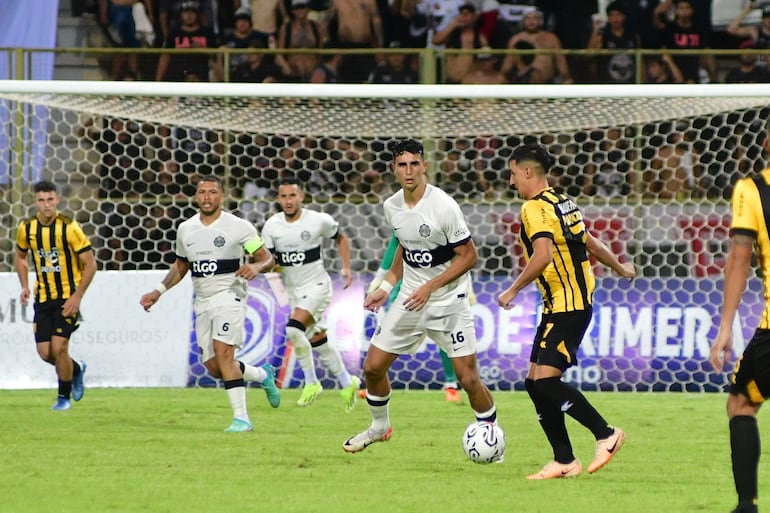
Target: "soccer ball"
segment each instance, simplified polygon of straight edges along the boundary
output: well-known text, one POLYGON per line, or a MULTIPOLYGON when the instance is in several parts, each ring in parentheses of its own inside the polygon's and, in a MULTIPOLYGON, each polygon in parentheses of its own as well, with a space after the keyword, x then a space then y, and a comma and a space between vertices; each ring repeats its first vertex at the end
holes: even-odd
POLYGON ((506 436, 502 429, 496 424, 489 422, 474 422, 467 427, 463 436, 463 448, 468 458, 475 463, 485 464, 502 461, 506 447, 506 436))

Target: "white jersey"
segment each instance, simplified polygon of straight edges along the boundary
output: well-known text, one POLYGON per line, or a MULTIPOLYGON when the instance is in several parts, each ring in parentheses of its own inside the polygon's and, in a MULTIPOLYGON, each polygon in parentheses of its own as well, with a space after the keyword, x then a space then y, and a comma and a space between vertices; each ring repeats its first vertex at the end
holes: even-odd
POLYGON ((224 291, 234 292, 241 300, 247 296, 247 280, 233 275, 245 261, 245 255, 254 253, 264 245, 255 227, 250 223, 228 212, 224 212, 210 225, 201 224, 200 213, 181 223, 178 230, 175 251, 177 258, 189 263, 197 302, 205 301, 224 291))
POLYGON ((267 220, 262 230, 262 235, 265 245, 275 256, 276 261, 281 267, 281 273, 286 287, 291 290, 321 279, 329 279, 321 255, 323 238, 335 238, 339 231, 339 223, 328 214, 302 208, 300 218, 292 222, 288 222, 283 212, 275 214, 267 220))
MULTIPOLYGON (((458 203, 442 190, 428 183, 423 198, 411 209, 405 203, 403 190, 398 191, 384 202, 384 215, 403 249, 403 280, 399 296, 408 296, 417 288, 445 271, 455 256, 454 248, 468 241, 472 237, 458 203)), ((431 304, 449 304, 467 296, 470 283, 468 272, 435 291, 429 300, 431 304)))

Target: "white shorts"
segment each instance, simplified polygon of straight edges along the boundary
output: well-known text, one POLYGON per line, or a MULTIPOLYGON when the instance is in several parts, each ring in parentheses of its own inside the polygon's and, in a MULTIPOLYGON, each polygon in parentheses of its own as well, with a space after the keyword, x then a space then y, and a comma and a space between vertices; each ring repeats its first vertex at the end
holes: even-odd
POLYGON ((244 324, 246 312, 246 299, 241 299, 235 293, 227 291, 220 294, 206 301, 205 305, 197 305, 201 307, 196 309, 196 321, 195 326, 197 343, 201 354, 201 361, 206 362, 214 357, 214 340, 239 348, 243 346, 244 334, 244 324))
POLYGON ((324 278, 315 281, 311 284, 300 287, 289 291, 289 300, 292 311, 297 308, 310 312, 315 322, 313 326, 307 327, 306 336, 310 339, 316 334, 326 330, 323 320, 324 313, 331 303, 332 297, 332 287, 331 280, 324 278))
POLYGON ((476 353, 476 340, 475 325, 468 298, 464 297, 449 305, 427 305, 420 311, 408 311, 398 299, 391 304, 370 343, 384 351, 395 354, 413 354, 427 336, 446 352, 450 358, 472 355, 476 353))

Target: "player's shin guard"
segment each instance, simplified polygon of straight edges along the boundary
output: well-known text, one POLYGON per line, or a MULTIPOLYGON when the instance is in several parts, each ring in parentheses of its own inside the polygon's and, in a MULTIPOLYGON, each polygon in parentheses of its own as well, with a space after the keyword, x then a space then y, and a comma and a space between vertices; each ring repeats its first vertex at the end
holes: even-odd
POLYGON ((263 368, 250 365, 238 360, 237 362, 243 374, 243 380, 250 382, 257 382, 261 383, 267 376, 266 372, 263 368))
POLYGON ((564 420, 564 416, 557 404, 551 402, 541 393, 535 385, 535 381, 531 379, 525 379, 525 387, 535 408, 539 422, 553 450, 554 456, 554 460, 564 464, 569 463, 575 459, 571 444, 564 420))
POLYGON ((296 356, 304 375, 305 384, 310 384, 317 383, 318 379, 316 375, 310 343, 305 333, 305 326, 300 322, 294 319, 290 319, 286 328, 286 336, 292 342, 296 356))
POLYGON ((324 365, 338 380, 341 387, 344 388, 350 386, 351 382, 351 377, 344 365, 341 355, 337 349, 329 343, 327 337, 325 337, 315 342, 311 343, 313 348, 318 354, 321 361, 324 365))
POLYGON ((249 422, 249 418, 246 405, 246 391, 244 379, 236 379, 234 380, 224 381, 224 385, 233 413, 234 418, 249 422))
POLYGON ((732 466, 735 486, 738 496, 739 504, 751 505, 756 503, 758 492, 758 466, 761 450, 760 437, 756 417, 742 415, 733 417, 729 424, 732 466))
POLYGON ((367 393, 366 397, 368 405, 372 418, 372 423, 371 427, 378 431, 384 432, 390 428, 389 413, 389 407, 390 393, 383 397, 371 395, 372 394, 367 393))
POLYGON ((597 440, 606 438, 612 435, 614 431, 579 390, 561 381, 561 377, 550 377, 535 381, 535 388, 540 395, 544 396, 547 400, 556 405, 560 412, 568 414, 581 424, 591 431, 597 440))

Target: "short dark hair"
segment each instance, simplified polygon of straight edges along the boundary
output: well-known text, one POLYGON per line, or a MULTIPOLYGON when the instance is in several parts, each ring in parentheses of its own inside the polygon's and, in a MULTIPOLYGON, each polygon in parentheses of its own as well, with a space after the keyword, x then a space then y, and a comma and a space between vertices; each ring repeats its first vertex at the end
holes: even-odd
POLYGON ((514 149, 510 156, 509 161, 515 161, 519 162, 524 161, 535 161, 542 167, 545 172, 548 172, 554 163, 554 159, 545 147, 539 144, 533 143, 525 144, 514 149))
POLYGON ((626 15, 626 9, 622 2, 618 1, 613 1, 607 5, 605 11, 608 16, 612 11, 619 12, 624 15, 626 15))
POLYGON ((302 184, 299 179, 293 176, 288 176, 290 177, 285 177, 280 180, 279 185, 279 186, 284 185, 295 185, 300 189, 302 189, 302 184))
POLYGON ((224 184, 221 178, 214 175, 199 175, 198 184, 205 182, 212 182, 218 184, 221 190, 224 191, 224 184))
POLYGON ((56 185, 52 182, 43 180, 45 181, 40 181, 33 185, 33 189, 34 193, 43 192, 52 192, 57 193, 56 185))
POLYGON ((388 142, 388 148, 391 153, 394 160, 398 156, 406 152, 420 155, 424 157, 424 148, 422 143, 411 138, 406 139, 388 142))

